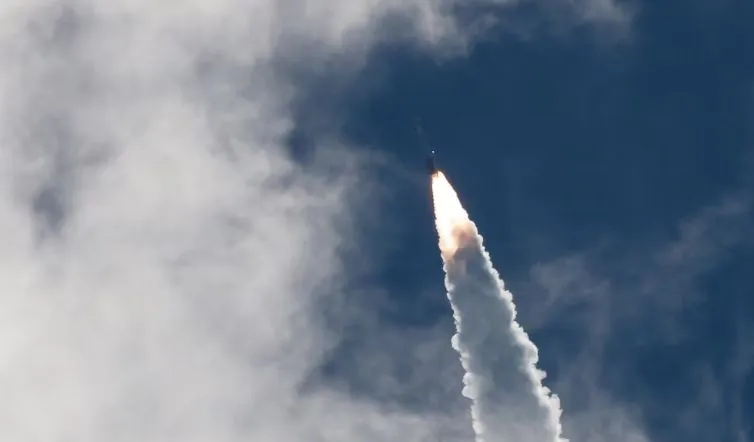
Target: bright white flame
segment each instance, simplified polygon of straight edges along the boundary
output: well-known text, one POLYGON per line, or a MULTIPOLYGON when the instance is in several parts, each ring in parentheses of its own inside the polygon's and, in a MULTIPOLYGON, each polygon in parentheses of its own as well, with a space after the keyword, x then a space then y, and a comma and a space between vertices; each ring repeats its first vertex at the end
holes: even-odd
POLYGON ((436 229, 439 237, 439 246, 444 259, 448 260, 452 258, 456 251, 477 234, 475 226, 470 220, 467 212, 462 206, 457 194, 443 173, 439 171, 432 175, 432 190, 436 229))

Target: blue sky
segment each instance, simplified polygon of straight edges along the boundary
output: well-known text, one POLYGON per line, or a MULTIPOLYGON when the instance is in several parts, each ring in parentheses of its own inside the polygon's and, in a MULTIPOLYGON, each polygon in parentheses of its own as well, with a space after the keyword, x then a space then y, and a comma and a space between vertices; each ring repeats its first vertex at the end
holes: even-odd
POLYGON ((545 25, 515 36, 504 28, 472 47, 467 57, 440 59, 404 47, 388 45, 374 52, 361 76, 341 95, 349 140, 390 156, 390 164, 381 172, 389 202, 379 217, 390 226, 391 245, 375 237, 371 248, 385 255, 371 272, 387 291, 382 320, 411 334, 449 318, 422 168, 424 151, 413 129, 418 116, 431 146, 481 231, 497 267, 516 298, 524 327, 532 334, 551 385, 562 398, 565 415, 576 421, 580 413, 597 413, 603 402, 624 408, 653 441, 754 441, 748 420, 754 414, 751 346, 754 282, 749 273, 754 263, 752 185, 754 142, 754 56, 750 48, 754 40, 754 6, 745 2, 659 2, 634 3, 636 13, 625 35, 587 26, 556 33, 545 25))
POLYGON ((455 330, 445 291, 424 161, 426 150, 413 126, 420 117, 426 138, 482 234, 494 262, 519 306, 519 320, 538 346, 548 385, 562 398, 564 429, 574 442, 752 441, 752 311, 753 137, 754 7, 747 1, 499 0, 190 0, 177 9, 152 0, 19 0, 0 3, 0 389, 0 440, 22 441, 370 442, 472 440, 468 401, 461 394, 463 372, 450 340, 455 330))

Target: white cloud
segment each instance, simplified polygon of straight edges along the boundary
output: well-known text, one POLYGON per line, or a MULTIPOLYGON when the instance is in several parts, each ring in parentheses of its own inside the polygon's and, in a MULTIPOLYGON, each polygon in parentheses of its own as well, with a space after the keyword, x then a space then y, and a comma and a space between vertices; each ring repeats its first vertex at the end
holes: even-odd
POLYGON ((360 184, 357 153, 341 152, 339 168, 300 168, 285 155, 283 140, 293 124, 289 105, 296 91, 272 68, 289 35, 310 39, 322 53, 363 51, 378 38, 377 20, 387 12, 418 10, 418 38, 434 42, 458 32, 448 14, 450 2, 245 0, 196 0, 176 2, 144 0, 23 0, 0 5, 0 226, 4 237, 0 254, 0 439, 18 441, 237 441, 355 441, 435 440, 445 416, 385 409, 379 404, 318 386, 303 393, 299 388, 336 341, 319 323, 313 305, 337 293, 344 276, 339 251, 353 240, 347 214, 367 197, 350 192, 360 184))

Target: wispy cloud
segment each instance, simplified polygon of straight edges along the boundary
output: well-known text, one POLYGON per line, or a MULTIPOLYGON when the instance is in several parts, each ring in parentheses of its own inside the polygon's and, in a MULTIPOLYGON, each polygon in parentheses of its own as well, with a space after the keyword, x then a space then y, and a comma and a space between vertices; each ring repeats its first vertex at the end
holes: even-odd
MULTIPOLYGON (((723 197, 718 203, 703 208, 679 224, 675 235, 658 244, 629 245, 609 242, 590 250, 576 253, 549 263, 536 265, 530 273, 534 282, 532 290, 542 301, 531 304, 525 324, 557 328, 571 333, 567 351, 557 357, 560 373, 557 389, 571 409, 583 407, 584 413, 608 413, 613 420, 631 424, 635 430, 623 434, 624 439, 639 434, 643 415, 665 416, 670 410, 661 409, 660 392, 654 393, 617 373, 610 372, 626 362, 635 351, 640 355, 652 348, 674 348, 700 339, 699 330, 689 330, 688 322, 698 315, 694 312, 712 296, 734 305, 739 294, 729 291, 708 293, 701 281, 724 268, 754 244, 749 233, 754 225, 754 204, 747 189, 736 194, 723 197), (616 388, 631 388, 634 402, 644 397, 645 401, 627 410, 622 399, 609 392, 616 388), (569 396, 581 398, 577 404, 568 404, 569 396)), ((712 423, 707 434, 711 437, 744 425, 732 415, 725 417, 720 409, 726 382, 742 383, 751 365, 750 348, 745 337, 752 332, 742 318, 730 317, 735 324, 730 361, 715 361, 715 373, 711 362, 697 361, 677 376, 696 379, 696 399, 672 410, 674 424, 699 435, 699 421, 703 418, 712 423)), ((590 432, 595 420, 577 421, 570 421, 571 431, 590 432)))

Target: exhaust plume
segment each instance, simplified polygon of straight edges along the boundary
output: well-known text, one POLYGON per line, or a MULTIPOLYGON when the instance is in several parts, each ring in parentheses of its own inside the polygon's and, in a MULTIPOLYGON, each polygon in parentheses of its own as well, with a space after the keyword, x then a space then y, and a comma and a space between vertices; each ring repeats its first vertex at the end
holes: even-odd
POLYGON ((433 202, 440 248, 446 273, 445 284, 453 312, 457 331, 452 340, 452 345, 459 353, 465 371, 463 395, 472 400, 471 415, 477 442, 564 442, 560 421, 561 410, 558 397, 542 384, 545 373, 537 369, 538 350, 515 319, 516 311, 511 292, 506 290, 484 247, 482 238, 460 202, 456 193, 442 172, 432 175, 433 202))

